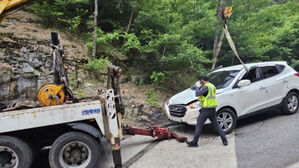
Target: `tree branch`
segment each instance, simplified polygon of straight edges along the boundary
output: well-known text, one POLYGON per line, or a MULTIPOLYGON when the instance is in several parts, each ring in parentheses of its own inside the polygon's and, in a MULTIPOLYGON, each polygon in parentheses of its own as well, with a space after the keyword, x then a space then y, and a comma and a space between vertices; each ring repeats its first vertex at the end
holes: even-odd
POLYGON ((95 5, 94 18, 94 28, 93 41, 94 39, 93 44, 94 42, 93 46, 92 55, 92 59, 95 59, 96 57, 96 49, 97 33, 97 26, 98 10, 98 0, 96 0, 94 1, 95 5))
POLYGON ((216 17, 215 32, 214 40, 213 51, 213 58, 214 62, 213 63, 212 70, 214 70, 216 63, 216 51, 218 40, 218 30, 220 17, 219 12, 220 7, 221 3, 221 0, 218 0, 217 9, 216 17))
POLYGON ((128 33, 129 32, 132 21, 134 14, 134 10, 132 9, 130 17, 129 22, 127 26, 126 32, 128 33))

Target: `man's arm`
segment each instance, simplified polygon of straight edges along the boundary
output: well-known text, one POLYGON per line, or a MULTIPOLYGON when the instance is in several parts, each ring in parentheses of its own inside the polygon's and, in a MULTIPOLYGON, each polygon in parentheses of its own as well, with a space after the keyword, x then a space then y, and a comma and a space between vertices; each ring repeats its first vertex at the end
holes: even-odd
POLYGON ((197 97, 202 95, 206 96, 208 92, 208 87, 206 86, 203 86, 199 87, 197 90, 196 88, 195 96, 197 96, 197 97))

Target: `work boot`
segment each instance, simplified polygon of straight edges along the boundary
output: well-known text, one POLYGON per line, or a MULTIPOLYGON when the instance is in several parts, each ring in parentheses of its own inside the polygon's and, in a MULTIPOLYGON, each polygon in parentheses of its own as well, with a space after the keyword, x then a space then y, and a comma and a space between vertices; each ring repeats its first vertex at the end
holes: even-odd
POLYGON ((188 141, 186 142, 188 146, 189 147, 198 147, 198 143, 193 141, 188 141))
POLYGON ((227 139, 223 139, 225 140, 222 140, 223 145, 226 146, 228 145, 228 143, 227 139))

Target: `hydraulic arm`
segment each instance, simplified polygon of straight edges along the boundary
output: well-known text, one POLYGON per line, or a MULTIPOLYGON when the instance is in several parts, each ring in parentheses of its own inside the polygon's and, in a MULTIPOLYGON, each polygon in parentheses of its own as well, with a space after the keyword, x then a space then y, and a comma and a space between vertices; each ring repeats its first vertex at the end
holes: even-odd
POLYGON ((143 135, 147 136, 158 137, 159 140, 164 140, 175 139, 179 142, 186 142, 188 138, 180 136, 169 130, 168 129, 155 126, 146 128, 142 128, 126 126, 125 128, 124 126, 124 130, 127 134, 136 135, 143 135))

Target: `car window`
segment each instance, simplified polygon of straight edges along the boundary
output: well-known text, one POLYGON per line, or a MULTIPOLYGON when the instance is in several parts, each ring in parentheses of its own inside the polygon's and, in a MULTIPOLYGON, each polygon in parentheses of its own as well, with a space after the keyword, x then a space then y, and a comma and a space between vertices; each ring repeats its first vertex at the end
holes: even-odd
POLYGON ((261 78, 262 76, 262 79, 268 78, 276 75, 279 74, 279 71, 276 66, 266 66, 258 68, 261 70, 259 71, 261 78))
POLYGON ((279 73, 283 71, 285 67, 285 65, 276 65, 277 69, 278 67, 279 73))
MULTIPOLYGON (((239 72, 239 70, 233 70, 229 71, 222 71, 212 72, 207 75, 208 79, 209 77, 209 82, 213 84, 216 88, 216 89, 220 89, 228 87, 233 80, 237 75, 239 72)), ((195 90, 198 86, 195 85, 197 85, 196 83, 189 89, 195 90)))
POLYGON ((220 89, 228 87, 237 75, 239 72, 239 70, 232 70, 230 71, 219 71, 210 73, 207 75, 209 79, 209 83, 210 81, 214 86, 215 84, 216 89, 220 89))
POLYGON ((244 75, 242 79, 240 80, 246 80, 246 79, 251 81, 251 83, 253 83, 259 80, 257 73, 257 68, 254 68, 252 69, 244 75))

